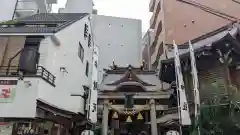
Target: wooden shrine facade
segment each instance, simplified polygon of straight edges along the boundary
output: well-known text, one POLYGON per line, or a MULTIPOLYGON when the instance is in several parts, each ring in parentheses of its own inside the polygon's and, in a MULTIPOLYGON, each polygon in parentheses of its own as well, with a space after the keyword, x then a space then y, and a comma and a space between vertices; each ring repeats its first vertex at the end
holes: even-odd
MULTIPOLYGON (((239 89, 240 87, 240 70, 239 66, 240 60, 240 29, 239 24, 232 24, 222 27, 222 28, 202 36, 192 41, 193 47, 195 52, 196 62, 196 66, 198 71, 198 75, 200 87, 200 97, 202 101, 210 97, 217 92, 219 94, 225 94, 228 92, 229 86, 234 86, 239 89)), ((185 85, 187 91, 187 95, 189 102, 193 101, 192 81, 191 70, 191 66, 188 45, 187 43, 183 45, 179 45, 179 50, 185 85)), ((163 60, 160 73, 160 80, 169 83, 175 81, 175 73, 174 64, 173 53, 171 52, 167 60, 163 60)))
POLYGON ((101 128, 102 135, 107 135, 108 133, 117 135, 130 133, 135 134, 143 132, 149 134, 153 135, 157 135, 164 130, 162 130, 164 126, 169 125, 173 125, 173 129, 175 128, 173 123, 178 120, 177 113, 176 115, 177 110, 173 108, 169 109, 171 102, 169 99, 173 91, 171 90, 163 90, 159 79, 157 73, 154 71, 150 71, 146 70, 142 67, 136 68, 130 65, 127 67, 118 67, 114 64, 112 69, 105 70, 106 73, 103 78, 102 82, 99 86, 98 105, 98 117, 101 122, 101 128))

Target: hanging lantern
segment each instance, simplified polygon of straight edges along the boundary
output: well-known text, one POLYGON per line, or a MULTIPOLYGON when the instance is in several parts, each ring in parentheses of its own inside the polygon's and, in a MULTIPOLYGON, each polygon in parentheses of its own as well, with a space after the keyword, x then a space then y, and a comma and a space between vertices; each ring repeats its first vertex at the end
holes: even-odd
POLYGON ((113 119, 117 119, 118 117, 118 113, 116 112, 114 112, 112 117, 113 119))
POLYGON ((126 122, 128 123, 132 122, 131 116, 128 116, 126 122))
POLYGON ((141 113, 139 111, 137 118, 139 120, 143 120, 143 117, 141 113))

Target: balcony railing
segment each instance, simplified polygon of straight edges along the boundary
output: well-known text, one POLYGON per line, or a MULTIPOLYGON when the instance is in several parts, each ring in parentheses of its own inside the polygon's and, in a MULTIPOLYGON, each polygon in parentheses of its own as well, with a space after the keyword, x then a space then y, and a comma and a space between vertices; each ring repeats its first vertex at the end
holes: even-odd
POLYGON ((149 7, 149 11, 152 12, 153 12, 156 1, 157 0, 150 0, 149 7))
POLYGON ((158 18, 159 16, 159 14, 161 10, 161 2, 159 2, 157 6, 157 8, 155 12, 153 14, 150 21, 151 22, 150 26, 151 24, 150 28, 154 29, 158 18))
POLYGON ((38 77, 42 78, 42 79, 50 84, 55 87, 55 81, 56 77, 43 67, 42 66, 38 66, 36 72, 34 73, 23 73, 21 76, 21 71, 20 71, 18 66, 0 66, 0 77, 38 77))

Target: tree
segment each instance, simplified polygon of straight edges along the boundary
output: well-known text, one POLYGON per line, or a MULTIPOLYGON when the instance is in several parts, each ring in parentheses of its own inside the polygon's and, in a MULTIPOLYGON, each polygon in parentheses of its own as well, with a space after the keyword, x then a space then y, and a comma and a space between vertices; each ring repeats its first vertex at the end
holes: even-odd
MULTIPOLYGON (((222 88, 218 83, 214 83, 210 85, 206 85, 206 87, 200 90, 201 103, 200 110, 201 117, 200 118, 200 131, 201 135, 238 135, 240 132, 240 100, 240 92, 233 86, 229 86, 227 87, 227 91, 223 89, 222 88)), ((197 135, 196 133, 196 129, 193 128, 192 133, 192 135, 197 135)))

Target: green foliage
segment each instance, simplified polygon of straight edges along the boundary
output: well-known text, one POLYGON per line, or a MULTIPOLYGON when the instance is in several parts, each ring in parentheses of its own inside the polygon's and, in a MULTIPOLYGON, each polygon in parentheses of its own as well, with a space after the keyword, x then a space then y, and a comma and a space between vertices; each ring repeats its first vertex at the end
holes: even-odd
POLYGON ((10 25, 18 23, 17 22, 17 20, 10 20, 8 21, 0 22, 1 25, 10 25))
MULTIPOLYGON (((201 94, 202 91, 200 89, 200 95, 203 96, 203 95, 208 98, 201 98, 200 117, 200 131, 201 135, 239 135, 240 131, 240 111, 239 113, 240 107, 240 92, 238 92, 237 88, 233 86, 228 86, 227 91, 222 89, 222 87, 216 83, 213 84, 205 87, 205 90, 203 90, 204 94, 203 93, 201 94)), ((190 135, 198 135, 195 127, 193 131, 190 135)))

